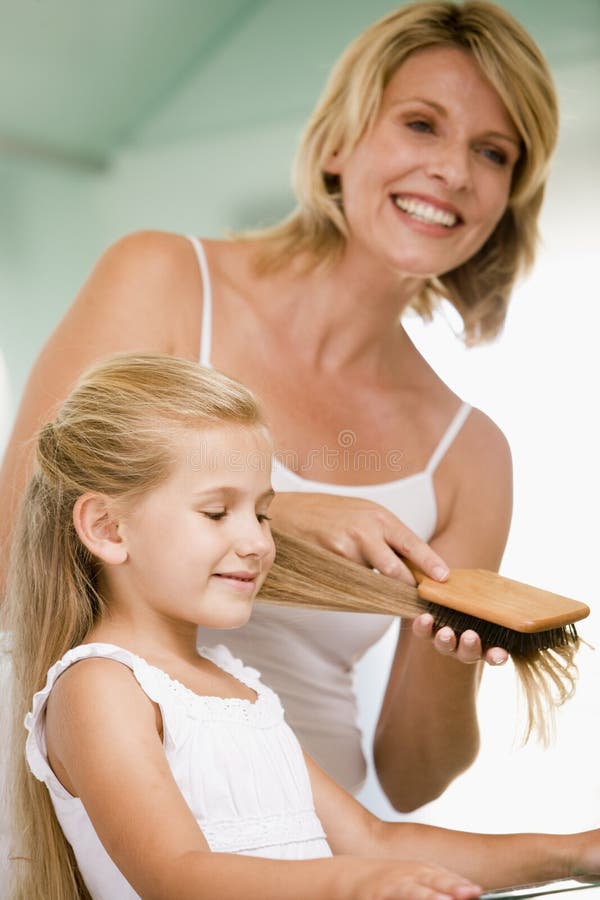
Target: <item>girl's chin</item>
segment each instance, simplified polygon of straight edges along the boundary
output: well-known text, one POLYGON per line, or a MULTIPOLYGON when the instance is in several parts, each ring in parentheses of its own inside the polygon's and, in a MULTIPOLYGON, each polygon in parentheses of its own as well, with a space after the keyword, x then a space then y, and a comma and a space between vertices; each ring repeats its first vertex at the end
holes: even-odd
POLYGON ((220 630, 227 630, 242 627, 247 624, 253 609, 253 601, 246 601, 244 604, 244 609, 221 611, 209 616, 199 617, 198 627, 212 628, 220 630))

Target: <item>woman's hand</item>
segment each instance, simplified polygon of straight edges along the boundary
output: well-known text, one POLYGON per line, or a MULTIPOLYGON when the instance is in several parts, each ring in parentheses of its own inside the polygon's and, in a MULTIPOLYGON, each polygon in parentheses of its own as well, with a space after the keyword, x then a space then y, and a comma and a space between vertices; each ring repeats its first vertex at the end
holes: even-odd
POLYGON ((483 654, 480 638, 474 630, 467 630, 463 632, 459 640, 450 626, 444 626, 435 632, 433 615, 426 613, 413 620, 412 633, 420 639, 431 641, 437 652, 443 655, 451 656, 462 663, 469 664, 477 663, 482 660, 492 665, 496 666, 504 664, 508 658, 508 652, 500 647, 488 648, 483 654))
MULTIPOLYGON (((271 508, 277 528, 313 542, 346 558, 378 570, 381 574, 415 585, 415 580, 410 570, 400 557, 404 558, 428 576, 440 581, 447 577, 449 570, 443 559, 426 543, 419 538, 393 514, 383 507, 369 500, 321 493, 305 493, 287 492, 277 494, 271 508)), ((475 663, 483 659, 491 665, 501 665, 507 661, 508 653, 499 647, 490 648, 483 653, 479 637, 475 631, 467 630, 458 639, 450 627, 446 626, 434 632, 432 615, 424 614, 413 621, 413 634, 420 639, 430 641, 437 652, 466 664, 475 663)))
POLYGON ((415 585, 412 573, 401 557, 435 580, 442 581, 449 575, 449 569, 443 559, 426 543, 419 538, 391 512, 378 504, 366 499, 345 497, 323 493, 286 492, 277 494, 271 508, 275 523, 281 530, 313 542, 344 557, 377 570, 382 574, 415 585))

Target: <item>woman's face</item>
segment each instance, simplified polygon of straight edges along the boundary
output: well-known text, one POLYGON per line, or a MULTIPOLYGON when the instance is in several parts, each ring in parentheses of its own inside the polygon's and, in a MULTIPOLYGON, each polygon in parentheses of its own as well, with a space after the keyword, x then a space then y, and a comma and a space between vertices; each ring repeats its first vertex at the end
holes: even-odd
POLYGON ((372 129, 363 136, 347 157, 336 155, 328 162, 327 171, 340 175, 344 209, 350 232, 349 249, 360 246, 398 271, 418 277, 430 277, 452 270, 475 254, 491 234, 506 208, 513 169, 520 152, 520 138, 500 97, 468 52, 452 47, 434 47, 413 53, 392 77, 383 95, 381 107, 372 129))

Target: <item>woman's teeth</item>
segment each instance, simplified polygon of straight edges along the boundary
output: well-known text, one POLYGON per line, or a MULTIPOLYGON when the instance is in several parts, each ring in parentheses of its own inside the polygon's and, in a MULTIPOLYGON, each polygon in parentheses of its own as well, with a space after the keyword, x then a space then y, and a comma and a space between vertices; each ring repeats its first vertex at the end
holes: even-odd
POLYGON ((454 226, 458 220, 457 216, 450 212, 438 208, 423 201, 412 199, 408 199, 398 196, 394 196, 393 199, 396 206, 403 211, 412 217, 420 221, 431 224, 438 224, 449 228, 454 226))

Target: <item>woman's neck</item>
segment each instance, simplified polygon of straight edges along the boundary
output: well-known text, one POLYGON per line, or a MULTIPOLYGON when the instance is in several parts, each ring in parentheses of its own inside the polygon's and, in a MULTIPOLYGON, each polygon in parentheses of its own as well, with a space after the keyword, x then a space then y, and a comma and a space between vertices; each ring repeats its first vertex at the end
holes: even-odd
POLYGON ((400 324, 400 318, 423 286, 423 279, 403 275, 382 266, 371 256, 353 247, 332 263, 308 267, 306 259, 294 259, 283 268, 265 277, 265 290, 261 301, 269 305, 269 320, 278 324, 283 334, 293 335, 296 359, 300 356, 315 371, 338 371, 355 367, 379 370, 386 359, 398 358, 402 343, 409 341, 400 324))

